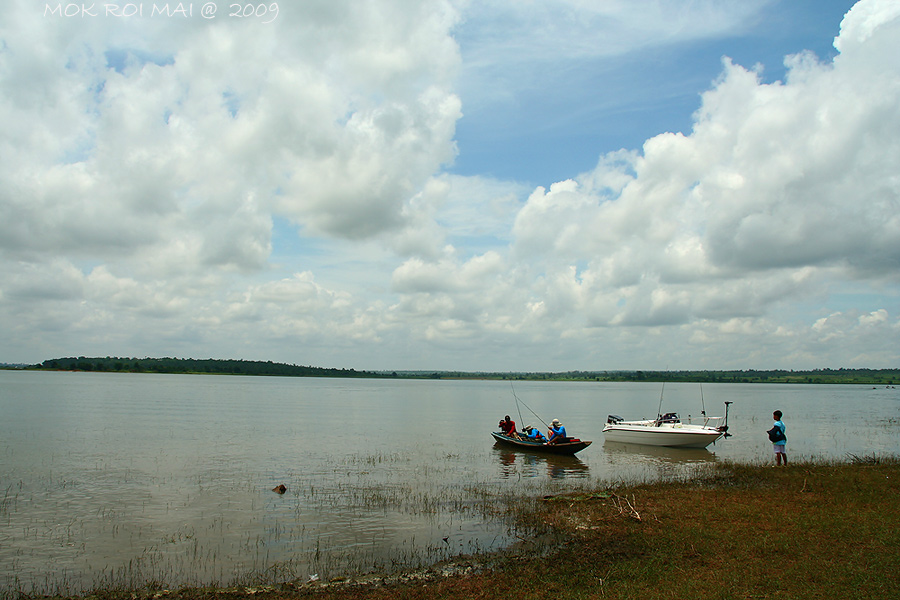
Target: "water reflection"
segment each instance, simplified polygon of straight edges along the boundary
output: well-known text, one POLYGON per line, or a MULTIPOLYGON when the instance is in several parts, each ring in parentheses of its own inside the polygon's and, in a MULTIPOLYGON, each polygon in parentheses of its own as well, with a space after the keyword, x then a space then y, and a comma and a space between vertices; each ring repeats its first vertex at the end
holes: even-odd
POLYGON ((673 480, 691 476, 698 467, 719 460, 716 454, 706 449, 670 448, 641 445, 635 445, 613 442, 605 442, 603 448, 612 476, 623 481, 660 480, 673 480))
POLYGON ((610 462, 614 462, 617 458, 622 459, 630 463, 643 459, 649 462, 677 464, 704 462, 714 462, 719 459, 707 448, 700 449, 684 448, 672 448, 656 446, 628 444, 608 441, 603 443, 603 449, 609 456, 610 462))
POLYGON ((524 477, 528 478, 548 475, 551 479, 575 478, 585 478, 589 476, 589 466, 576 456, 534 453, 525 451, 519 451, 498 444, 492 449, 500 465, 500 478, 505 479, 524 477))

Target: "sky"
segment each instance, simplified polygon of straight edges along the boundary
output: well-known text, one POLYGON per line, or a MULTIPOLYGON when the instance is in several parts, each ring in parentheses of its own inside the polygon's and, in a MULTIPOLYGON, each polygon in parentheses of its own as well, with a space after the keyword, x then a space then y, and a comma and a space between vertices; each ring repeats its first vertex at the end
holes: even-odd
POLYGON ((0 362, 31 363, 64 356, 224 358, 368 370, 553 371, 585 370, 895 368, 900 364, 900 4, 894 0, 540 0, 301 0, 261 3, 194 2, 70 3, 9 0, 0 11, 0 362))

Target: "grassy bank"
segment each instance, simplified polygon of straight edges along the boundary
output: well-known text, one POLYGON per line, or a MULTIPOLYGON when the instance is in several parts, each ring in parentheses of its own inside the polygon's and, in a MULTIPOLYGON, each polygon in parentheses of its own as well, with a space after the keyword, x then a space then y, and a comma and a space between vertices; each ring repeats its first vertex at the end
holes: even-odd
MULTIPOLYGON (((569 598, 663 599, 832 598, 900 598, 900 459, 865 457, 842 463, 804 463, 780 469, 761 465, 715 464, 691 482, 644 484, 532 500, 514 508, 522 521, 562 536, 562 543, 538 552, 537 542, 526 542, 518 553, 494 560, 490 567, 458 568, 455 575, 445 576, 436 571, 389 582, 288 584, 275 588, 256 589, 242 588, 137 593, 137 597, 209 599, 278 598, 312 597, 324 600, 370 599, 569 598)), ((100 591, 96 598, 135 598, 131 593, 100 591)))

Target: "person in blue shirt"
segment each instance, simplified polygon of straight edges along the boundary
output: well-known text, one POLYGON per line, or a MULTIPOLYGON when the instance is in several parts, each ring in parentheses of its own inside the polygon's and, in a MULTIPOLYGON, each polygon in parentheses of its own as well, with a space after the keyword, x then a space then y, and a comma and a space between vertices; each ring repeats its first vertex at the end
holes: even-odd
POLYGON ((553 443, 564 442, 566 438, 566 431, 558 419, 553 419, 550 425, 548 443, 553 443))
POLYGON ((528 438, 537 441, 546 441, 543 435, 538 429, 531 427, 533 426, 527 425, 524 430, 528 438))
POLYGON ((783 413, 779 410, 773 412, 774 426, 780 429, 783 435, 783 439, 773 443, 776 460, 776 466, 782 465, 787 466, 788 462, 786 451, 786 437, 785 435, 786 427, 782 420, 783 413))

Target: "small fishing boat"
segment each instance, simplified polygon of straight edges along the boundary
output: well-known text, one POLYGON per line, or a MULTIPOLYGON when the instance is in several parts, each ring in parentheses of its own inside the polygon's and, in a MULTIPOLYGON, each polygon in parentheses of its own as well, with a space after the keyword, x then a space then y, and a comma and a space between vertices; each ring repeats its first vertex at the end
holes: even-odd
MULTIPOLYGON (((500 426, 503 431, 491 433, 495 440, 495 445, 499 444, 525 451, 546 453, 560 455, 573 455, 590 445, 592 441, 583 441, 577 438, 567 437, 563 427, 552 444, 546 439, 538 439, 507 435, 511 432, 515 434, 514 425, 512 430, 504 429, 504 422, 501 421, 500 426)), ((529 406, 519 399, 511 382, 511 387, 521 422, 521 412, 518 408, 520 404, 524 406, 549 429, 550 428, 529 406)), ((562 426, 555 418, 552 423, 558 426, 562 426)), ((532 427, 526 426, 523 431, 530 431, 532 427)), ((505 420, 509 422, 509 415, 505 420)))
POLYGON ((573 455, 590 445, 592 441, 584 441, 577 438, 566 438, 564 442, 550 443, 528 439, 514 438, 506 435, 500 432, 492 432, 491 435, 495 438, 495 443, 517 448, 520 450, 563 455, 573 455))

